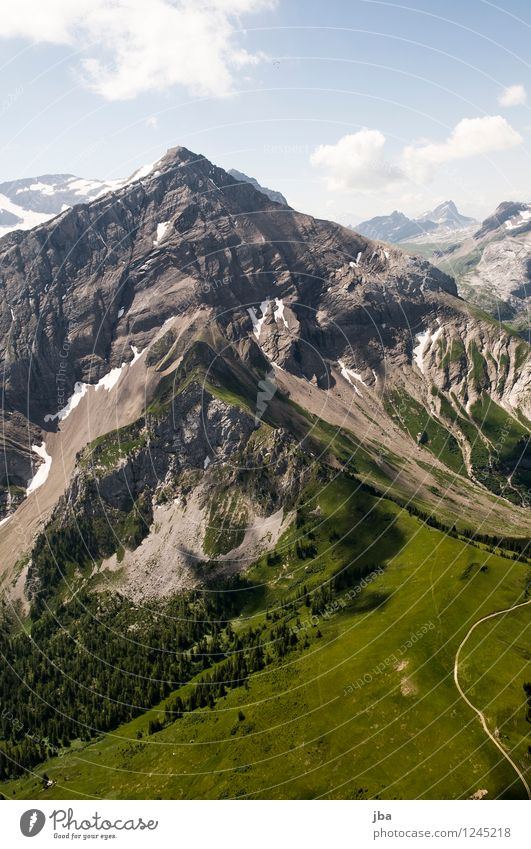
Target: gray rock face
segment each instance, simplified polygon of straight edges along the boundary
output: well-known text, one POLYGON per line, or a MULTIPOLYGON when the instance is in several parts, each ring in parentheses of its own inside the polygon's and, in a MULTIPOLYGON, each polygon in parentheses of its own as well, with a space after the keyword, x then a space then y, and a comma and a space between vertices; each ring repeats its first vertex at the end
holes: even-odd
POLYGON ((266 195, 270 200, 288 207, 288 203, 283 194, 278 191, 273 190, 263 186, 253 177, 251 177, 235 169, 231 169, 227 172, 238 181, 246 182, 250 184, 259 191, 266 195))
POLYGON ((353 294, 346 300, 358 301, 358 292, 381 292, 383 284, 398 294, 401 287, 415 297, 425 289, 456 292, 453 281, 424 262, 396 256, 389 270, 383 251, 373 251, 368 241, 334 224, 287 210, 278 215, 278 207, 248 184, 237 184, 221 169, 181 148, 167 155, 150 175, 92 203, 68 210, 54 220, 25 234, 13 233, 0 240, 0 287, 2 292, 0 356, 5 367, 5 410, 29 411, 30 419, 40 421, 56 407, 55 377, 61 368, 69 392, 76 381, 96 382, 109 369, 132 357, 125 340, 141 347, 169 316, 199 304, 237 312, 248 319, 245 305, 274 296, 295 295, 305 306, 316 309, 332 277, 353 294))
POLYGON ((129 512, 140 495, 155 492, 156 488, 169 478, 177 479, 182 472, 189 469, 204 470, 207 457, 222 463, 230 460, 244 448, 255 427, 254 419, 240 410, 215 398, 197 383, 193 383, 175 398, 166 415, 154 420, 138 422, 137 435, 148 434, 146 444, 134 450, 117 466, 107 469, 105 464, 99 464, 97 455, 88 462, 89 472, 81 471, 63 504, 73 505, 74 512, 85 511, 86 502, 97 480, 97 492, 105 508, 112 508, 125 512, 129 512))

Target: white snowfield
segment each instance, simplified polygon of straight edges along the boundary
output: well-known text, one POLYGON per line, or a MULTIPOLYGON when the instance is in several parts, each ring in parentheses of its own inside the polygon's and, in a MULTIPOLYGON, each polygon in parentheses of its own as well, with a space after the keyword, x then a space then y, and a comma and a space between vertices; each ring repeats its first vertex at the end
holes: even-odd
POLYGON ((112 390, 119 380, 123 370, 127 364, 122 362, 122 365, 111 370, 98 381, 95 386, 95 390, 98 391, 102 388, 108 391, 112 390))
POLYGON ((129 364, 129 367, 131 367, 139 360, 143 353, 144 352, 139 349, 134 346, 135 345, 130 345, 132 351, 134 355, 133 358, 129 364))
POLYGON ((165 236, 170 225, 170 221, 166 221, 157 224, 156 233, 156 237, 153 241, 153 245, 156 247, 161 243, 165 236))
POLYGON ((74 386, 74 393, 70 397, 66 405, 60 410, 54 414, 48 414, 44 416, 44 422, 50 422, 56 420, 61 421, 67 418, 67 417, 77 406, 88 390, 89 384, 80 382, 76 382, 74 386))
MULTIPOLYGON (((259 342, 262 325, 265 320, 269 307, 272 302, 270 298, 261 302, 259 309, 262 316, 258 317, 256 309, 252 307, 246 309, 251 318, 254 334, 259 342)), ((285 306, 282 299, 276 298, 274 300, 273 318, 277 325, 280 320, 286 328, 289 329, 289 325, 285 315, 285 306)))
POLYGON ((54 195, 54 189, 53 185, 40 182, 37 182, 30 185, 28 189, 21 188, 17 190, 16 194, 21 194, 28 190, 31 191, 39 192, 46 195, 54 195))
POLYGON ((0 237, 15 229, 28 230, 45 222, 54 216, 49 214, 36 212, 23 208, 12 201, 6 196, 0 193, 0 209, 11 213, 17 216, 20 220, 16 225, 0 226, 0 237))
POLYGON ((29 495, 43 485, 46 481, 48 477, 52 463, 52 458, 47 451, 45 442, 43 441, 42 445, 32 445, 32 451, 44 461, 39 467, 33 478, 29 481, 27 486, 26 495, 29 495))
POLYGON ((518 228, 531 219, 531 209, 527 209, 520 212, 505 222, 505 228, 509 230, 516 229, 518 228))
POLYGON ((134 355, 129 364, 125 362, 119 367, 112 369, 95 384, 91 384, 82 382, 77 382, 74 386, 74 392, 70 397, 66 405, 60 410, 53 414, 48 414, 44 416, 44 422, 58 421, 62 421, 66 419, 73 410, 77 407, 81 400, 91 387, 96 391, 102 388, 109 392, 116 386, 124 369, 132 367, 140 358, 143 352, 133 345, 129 345, 134 355))
POLYGON ((338 364, 341 374, 353 388, 358 396, 363 397, 361 392, 353 381, 355 380, 359 382, 364 386, 368 386, 363 380, 360 374, 347 367, 342 359, 338 359, 338 364))
POLYGON ((437 340, 443 331, 443 327, 438 327, 432 334, 429 329, 416 336, 417 345, 413 349, 413 359, 420 371, 424 374, 425 372, 425 368, 424 363, 426 355, 432 346, 437 340))
POLYGON ((154 162, 146 164, 135 171, 130 177, 120 181, 120 185, 124 186, 146 177, 150 175, 153 171, 154 167, 160 160, 156 160, 154 162))
POLYGON ((261 313, 261 317, 258 317, 255 308, 251 307, 247 309, 249 315, 250 315, 253 326, 253 332, 259 342, 261 329, 266 317, 267 312, 269 305, 272 302, 268 299, 261 302, 259 309, 261 313))
POLYGON ((281 320, 286 328, 289 329, 288 323, 284 313, 285 307, 282 299, 275 298, 275 308, 273 313, 275 322, 278 322, 279 318, 281 320))

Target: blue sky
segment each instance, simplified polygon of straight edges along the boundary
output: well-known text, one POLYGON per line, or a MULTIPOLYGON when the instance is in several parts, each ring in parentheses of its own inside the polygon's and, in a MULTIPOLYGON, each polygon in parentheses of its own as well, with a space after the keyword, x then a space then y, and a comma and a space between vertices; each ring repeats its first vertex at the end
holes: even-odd
POLYGON ((498 4, 475 0, 407 0, 403 3, 366 0, 210 0, 203 5, 195 0, 21 0, 2 11, 0 22, 0 180, 53 172, 69 172, 86 177, 119 177, 160 156, 169 147, 180 143, 226 167, 235 167, 282 191, 295 208, 348 223, 398 208, 415 215, 447 198, 453 198, 464 212, 482 218, 505 199, 531 200, 530 142, 531 138, 531 7, 522 0, 499 0, 498 4))

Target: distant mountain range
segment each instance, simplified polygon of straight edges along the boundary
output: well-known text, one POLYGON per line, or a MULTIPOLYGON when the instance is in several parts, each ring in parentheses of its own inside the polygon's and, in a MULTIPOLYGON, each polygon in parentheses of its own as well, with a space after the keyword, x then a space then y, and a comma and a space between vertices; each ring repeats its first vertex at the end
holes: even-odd
POLYGON ((484 309, 497 319, 509 323, 512 328, 529 340, 531 323, 531 204, 511 201, 501 203, 493 214, 485 219, 473 233, 465 230, 454 234, 458 238, 453 242, 437 249, 427 245, 421 253, 456 279, 461 295, 484 309))
POLYGON ((9 181, 0 184, 0 237, 15 229, 28 230, 48 220, 66 209, 78 204, 90 202, 110 190, 124 184, 124 181, 106 181, 95 179, 83 179, 71 174, 47 174, 39 176, 9 181))
POLYGON ((406 243, 409 251, 428 259, 456 280, 460 295, 479 306, 499 321, 503 321, 529 341, 531 326, 531 204, 519 201, 504 201, 481 223, 460 213, 453 201, 446 201, 417 219, 410 219, 398 210, 387 216, 376 217, 351 228, 368 237, 393 243, 406 243))
POLYGON ((429 236, 439 238, 470 227, 478 223, 472 218, 461 214, 453 201, 449 200, 440 204, 434 209, 425 213, 418 218, 409 218, 403 213, 396 210, 389 215, 375 217, 357 224, 352 228, 368 238, 395 243, 420 239, 429 236))

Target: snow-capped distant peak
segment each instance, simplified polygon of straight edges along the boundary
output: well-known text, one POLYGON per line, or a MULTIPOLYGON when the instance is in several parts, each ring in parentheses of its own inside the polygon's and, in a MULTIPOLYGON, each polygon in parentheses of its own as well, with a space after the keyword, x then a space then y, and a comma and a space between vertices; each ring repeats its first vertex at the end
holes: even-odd
POLYGON ((105 180, 81 178, 71 174, 49 174, 0 183, 0 237, 16 229, 27 230, 44 223, 67 209, 79 204, 88 203, 101 197, 109 192, 116 191, 123 187, 157 173, 154 169, 158 162, 153 162, 140 167, 127 179, 105 180))
POLYGON ((0 237, 15 229, 27 230, 44 223, 69 208, 77 204, 90 202, 119 187, 123 181, 106 181, 95 179, 82 179, 70 174, 59 174, 55 175, 45 175, 0 183, 0 237))

